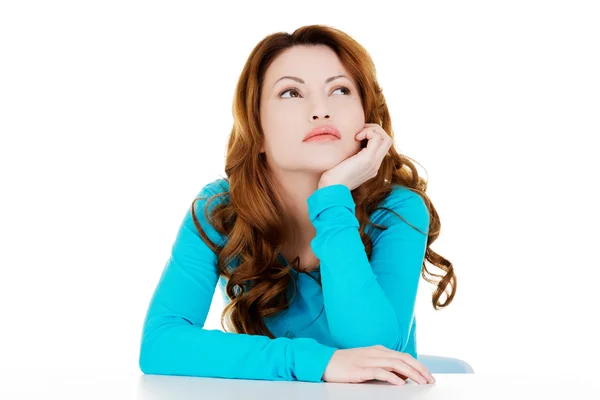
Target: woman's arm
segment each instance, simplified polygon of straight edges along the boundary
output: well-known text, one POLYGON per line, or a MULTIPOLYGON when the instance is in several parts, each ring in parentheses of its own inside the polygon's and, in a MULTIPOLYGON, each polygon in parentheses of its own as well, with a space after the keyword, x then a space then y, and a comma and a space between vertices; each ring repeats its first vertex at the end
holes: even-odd
MULTIPOLYGON (((143 373, 150 374, 271 380, 292 380, 322 382, 322 376, 335 348, 326 346, 311 338, 281 338, 271 339, 267 336, 240 334, 203 329, 218 280, 216 256, 199 235, 193 223, 189 209, 181 225, 168 260, 149 304, 143 328, 139 358, 139 367, 143 373)), ((206 200, 199 200, 195 209, 197 217, 209 238, 219 245, 220 235, 211 227, 204 216, 204 207, 206 200)), ((212 195, 205 187, 198 196, 212 195)), ((211 208, 218 202, 218 198, 211 203, 211 208)))
MULTIPOLYGON (((310 245, 320 261, 321 276, 325 309, 332 337, 339 348, 350 348, 370 346, 379 344, 397 351, 404 351, 408 341, 421 270, 426 248, 427 236, 415 230, 394 214, 386 211, 386 219, 382 224, 390 228, 381 232, 374 242, 370 263, 358 231, 359 223, 355 216, 355 205, 349 187, 338 184, 319 188, 307 199, 310 217, 316 229, 316 235, 310 245)), ((428 233, 429 213, 421 197, 407 189, 393 191, 386 206, 392 209, 423 232, 428 233)))

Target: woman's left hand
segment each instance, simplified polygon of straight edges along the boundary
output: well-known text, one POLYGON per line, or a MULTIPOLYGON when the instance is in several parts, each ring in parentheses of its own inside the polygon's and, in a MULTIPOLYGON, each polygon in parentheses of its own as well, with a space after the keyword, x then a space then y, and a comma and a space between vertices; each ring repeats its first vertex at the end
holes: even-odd
POLYGON ((321 176, 318 186, 319 188, 336 184, 342 184, 347 186, 351 191, 366 181, 376 176, 383 160, 393 143, 393 140, 379 124, 371 123, 367 123, 363 129, 355 135, 355 140, 360 141, 368 138, 367 146, 354 155, 344 160, 329 170, 325 171, 321 176))

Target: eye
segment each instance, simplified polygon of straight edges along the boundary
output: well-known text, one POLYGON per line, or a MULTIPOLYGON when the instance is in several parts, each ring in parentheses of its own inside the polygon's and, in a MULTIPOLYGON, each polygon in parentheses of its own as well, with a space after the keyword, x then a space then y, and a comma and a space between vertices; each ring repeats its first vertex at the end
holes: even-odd
MULTIPOLYGON (((291 93, 295 93, 299 96, 295 96, 296 97, 300 97, 299 93, 296 88, 288 88, 286 89, 280 93, 278 97, 283 98, 294 98, 294 96, 293 96, 291 96, 291 93), (286 92, 290 92, 290 97, 286 97, 282 96, 284 93, 288 93, 286 92)), ((334 89, 334 93, 337 90, 343 89, 347 91, 347 95, 351 93, 351 90, 346 87, 342 87, 344 86, 334 89)))
MULTIPOLYGON (((286 89, 282 92, 279 94, 280 99, 281 98, 285 98, 281 96, 284 95, 282 94, 289 92, 294 92, 298 94, 299 96, 299 92, 294 88, 289 88, 287 89, 286 89)), ((290 98, 292 97, 287 97, 290 98)))
POLYGON ((338 88, 337 88, 333 91, 341 89, 345 89, 349 95, 351 92, 351 90, 346 87, 340 87, 338 88))

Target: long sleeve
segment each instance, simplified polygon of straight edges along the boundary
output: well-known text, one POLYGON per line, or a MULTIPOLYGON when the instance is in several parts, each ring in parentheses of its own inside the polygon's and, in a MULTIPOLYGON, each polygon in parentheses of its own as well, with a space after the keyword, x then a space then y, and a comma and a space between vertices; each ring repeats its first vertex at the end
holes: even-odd
MULTIPOLYGON (((144 374, 151 374, 270 380, 294 380, 314 382, 323 382, 322 376, 336 348, 326 346, 310 338, 298 338, 292 339, 285 337, 271 339, 267 336, 242 334, 203 329, 218 280, 216 254, 207 246, 198 233, 188 210, 181 224, 169 258, 164 268, 149 305, 143 327, 139 358, 139 367, 144 374)), ((198 200, 196 204, 196 215, 208 236, 217 244, 222 244, 219 234, 209 224, 204 215, 205 200, 198 200)), ((204 187, 199 196, 212 195, 204 187)), ((217 197, 209 207, 219 202, 217 197)))
MULTIPOLYGON (((386 210, 384 222, 378 222, 388 227, 374 240, 370 262, 358 231, 359 223, 355 215, 355 204, 349 188, 345 185, 337 184, 318 188, 307 200, 310 218, 316 230, 316 235, 310 245, 320 261, 324 304, 332 337, 339 348, 349 348, 370 346, 378 344, 397 351, 403 351, 408 343, 421 270, 426 248, 427 236, 415 230, 401 219, 386 210)), ((392 209, 423 232, 428 233, 429 213, 423 200, 414 191, 396 191, 386 207, 392 209)))

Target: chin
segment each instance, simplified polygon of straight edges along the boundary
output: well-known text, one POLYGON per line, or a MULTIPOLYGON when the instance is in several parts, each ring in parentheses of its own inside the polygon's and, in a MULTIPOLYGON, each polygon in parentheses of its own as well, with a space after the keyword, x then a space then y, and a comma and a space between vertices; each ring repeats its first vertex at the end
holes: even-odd
POLYGON ((350 149, 339 147, 335 149, 330 147, 326 152, 316 151, 313 150, 305 152, 299 151, 289 155, 286 161, 294 160, 293 164, 287 163, 287 165, 281 168, 288 170, 313 172, 316 173, 322 173, 334 167, 346 159, 354 155, 361 150, 360 146, 357 147, 350 149))
POLYGON ((308 162, 305 161, 302 169, 321 173, 330 169, 334 167, 346 158, 342 157, 335 157, 333 156, 328 158, 321 157, 317 160, 312 160, 308 162))

